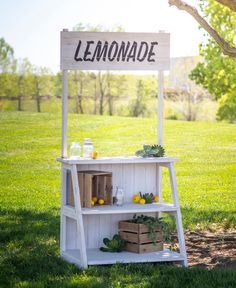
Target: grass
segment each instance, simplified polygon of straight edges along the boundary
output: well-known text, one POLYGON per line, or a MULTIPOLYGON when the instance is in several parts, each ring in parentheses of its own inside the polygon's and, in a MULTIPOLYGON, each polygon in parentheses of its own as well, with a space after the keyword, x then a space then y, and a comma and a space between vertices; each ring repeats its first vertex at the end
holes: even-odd
MULTIPOLYGON (((236 271, 224 270, 182 269, 168 265, 137 264, 133 265, 118 265, 99 267, 91 267, 85 271, 79 270, 75 267, 62 261, 59 257, 59 216, 60 194, 60 165, 55 160, 60 154, 61 130, 61 123, 60 116, 56 114, 18 113, 5 112, 0 114, 1 125, 0 130, 0 172, 0 287, 159 287, 213 287, 236 287, 236 271)), ((235 228, 236 222, 236 178, 236 151, 235 144, 236 126, 224 123, 192 122, 166 120, 164 130, 164 141, 167 155, 178 157, 181 161, 176 164, 176 171, 184 225, 187 229, 228 229, 235 228)), ((93 139, 100 156, 115 155, 131 155, 145 143, 156 143, 156 121, 152 119, 140 119, 103 116, 69 115, 69 142, 89 137, 93 139)), ((170 195, 166 180, 167 175, 164 175, 164 190, 168 202, 170 195)))

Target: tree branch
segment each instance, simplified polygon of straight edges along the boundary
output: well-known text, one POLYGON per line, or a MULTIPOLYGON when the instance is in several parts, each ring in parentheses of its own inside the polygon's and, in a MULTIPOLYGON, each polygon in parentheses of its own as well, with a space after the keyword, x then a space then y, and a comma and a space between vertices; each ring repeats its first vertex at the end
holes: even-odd
POLYGON ((229 8, 233 11, 236 12, 236 0, 216 0, 217 2, 229 8))
MULTIPOLYGON (((189 14, 210 34, 218 44, 221 48, 224 54, 230 56, 234 58, 236 58, 236 47, 233 46, 228 43, 225 39, 221 37, 217 31, 212 28, 209 24, 198 12, 196 8, 192 6, 181 0, 169 0, 170 7, 171 6, 176 6, 178 9, 186 11, 189 14)), ((216 0, 219 2, 230 2, 225 0, 216 0)), ((236 3, 236 1, 234 0, 234 1, 230 1, 236 3)))

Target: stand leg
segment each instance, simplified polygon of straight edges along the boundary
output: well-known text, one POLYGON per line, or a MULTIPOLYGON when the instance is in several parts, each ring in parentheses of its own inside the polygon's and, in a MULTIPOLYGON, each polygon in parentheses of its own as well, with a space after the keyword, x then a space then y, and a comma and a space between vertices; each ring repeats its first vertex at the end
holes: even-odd
POLYGON ((78 237, 80 241, 78 241, 79 246, 80 250, 81 261, 81 265, 83 268, 87 268, 87 258, 86 247, 85 238, 82 215, 81 207, 80 194, 78 182, 78 179, 76 165, 72 165, 71 173, 72 177, 72 181, 74 197, 77 226, 78 233, 78 237))
POLYGON ((168 166, 170 178, 172 192, 172 196, 174 204, 177 208, 175 215, 178 237, 180 250, 180 252, 184 257, 183 266, 187 267, 188 266, 186 250, 184 234, 182 221, 180 207, 178 196, 177 185, 176 180, 173 163, 169 163, 168 166))
POLYGON ((157 164, 157 169, 156 167, 157 171, 156 169, 157 173, 157 188, 159 200, 159 201, 161 204, 163 200, 162 197, 162 168, 161 166, 157 164))
MULTIPOLYGON (((60 231, 60 253, 62 254, 66 249, 66 218, 61 211, 60 231)), ((61 171, 61 210, 64 205, 66 205, 66 195, 67 177, 67 170, 62 168, 61 171)))
MULTIPOLYGON (((162 203, 163 199, 162 198, 162 167, 160 165, 156 164, 156 172, 157 186, 156 184, 158 194, 157 194, 159 198, 159 203, 162 203)), ((162 217, 162 213, 161 212, 157 212, 155 216, 159 218, 162 217)))

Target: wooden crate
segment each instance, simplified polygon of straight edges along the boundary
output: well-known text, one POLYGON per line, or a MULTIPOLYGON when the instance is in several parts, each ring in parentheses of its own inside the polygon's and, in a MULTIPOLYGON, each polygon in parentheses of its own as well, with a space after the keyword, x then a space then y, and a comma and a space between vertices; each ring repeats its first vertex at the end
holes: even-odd
MULTIPOLYGON (((80 193, 81 205, 83 207, 90 208, 92 207, 91 200, 92 202, 92 197, 97 197, 97 199, 102 199, 105 201, 104 205, 112 205, 112 173, 108 172, 98 171, 79 171, 78 173, 78 177, 80 193)), ((73 194, 72 179, 69 191, 68 204, 72 206, 74 206, 74 196, 73 194)))
POLYGON ((163 250, 163 234, 160 228, 156 229, 156 235, 157 243, 154 245, 150 239, 148 234, 149 232, 149 227, 144 224, 140 224, 134 223, 127 221, 120 221, 119 224, 119 234, 121 238, 127 241, 127 243, 125 249, 126 251, 138 253, 152 252, 159 251, 163 250))

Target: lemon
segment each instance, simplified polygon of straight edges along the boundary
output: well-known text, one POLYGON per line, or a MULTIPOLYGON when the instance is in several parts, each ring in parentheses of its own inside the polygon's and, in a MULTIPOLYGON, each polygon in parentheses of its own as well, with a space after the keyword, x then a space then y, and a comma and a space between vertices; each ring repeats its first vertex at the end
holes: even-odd
POLYGON ((145 204, 146 203, 145 199, 141 198, 139 201, 139 204, 145 204))
POLYGON ((159 202, 159 197, 158 196, 154 196, 153 202, 154 201, 155 202, 159 202))
POLYGON ((92 153, 92 157, 93 159, 97 159, 98 152, 97 151, 93 151, 92 153))
POLYGON ((99 199, 98 202, 101 206, 102 205, 106 202, 102 199, 99 199))
POLYGON ((133 198, 133 202, 135 203, 139 203, 140 199, 141 199, 140 195, 136 194, 138 195, 134 195, 133 198))
POLYGON ((93 204, 97 203, 98 200, 97 197, 92 197, 92 201, 95 203, 93 204))
POLYGON ((93 205, 94 207, 94 203, 95 204, 93 200, 91 202, 92 207, 93 205))

